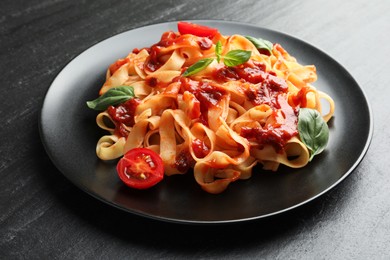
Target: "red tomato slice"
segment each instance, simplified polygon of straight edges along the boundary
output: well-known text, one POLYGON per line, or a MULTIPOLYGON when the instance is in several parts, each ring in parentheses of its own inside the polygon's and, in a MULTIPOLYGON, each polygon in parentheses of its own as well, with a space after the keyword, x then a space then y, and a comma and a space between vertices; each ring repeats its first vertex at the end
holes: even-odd
POLYGON ((117 165, 117 170, 119 178, 128 186, 132 188, 139 189, 146 189, 151 187, 155 185, 163 179, 164 175, 164 171, 163 162, 161 158, 158 154, 151 150, 146 148, 134 148, 126 153, 119 161, 117 165))
POLYGON ((214 35, 218 33, 218 29, 205 26, 192 23, 188 22, 178 22, 178 30, 182 35, 185 34, 190 34, 201 37, 208 37, 212 38, 214 35))

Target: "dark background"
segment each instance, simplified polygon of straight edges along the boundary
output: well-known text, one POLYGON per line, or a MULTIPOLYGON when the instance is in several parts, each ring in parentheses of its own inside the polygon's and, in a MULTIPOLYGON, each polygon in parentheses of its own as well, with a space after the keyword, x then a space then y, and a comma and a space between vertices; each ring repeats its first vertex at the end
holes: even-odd
POLYGON ((390 167, 388 122, 390 105, 385 98, 390 96, 390 14, 390 1, 221 1, 91 1, 5 0, 0 5, 0 112, 2 117, 0 147, 0 259, 68 259, 93 258, 106 259, 129 258, 231 258, 302 259, 361 259, 390 257, 390 177, 388 173, 390 167), (309 204, 284 214, 270 218, 232 225, 200 226, 183 225, 150 220, 126 213, 102 203, 77 188, 60 173, 48 158, 40 139, 38 127, 39 114, 45 94, 54 78, 69 61, 91 46, 116 34, 138 27, 162 22, 191 19, 215 19, 248 23, 289 34, 308 42, 328 53, 347 69, 366 93, 374 116, 374 133, 370 148, 363 160, 353 173, 334 189, 309 204))

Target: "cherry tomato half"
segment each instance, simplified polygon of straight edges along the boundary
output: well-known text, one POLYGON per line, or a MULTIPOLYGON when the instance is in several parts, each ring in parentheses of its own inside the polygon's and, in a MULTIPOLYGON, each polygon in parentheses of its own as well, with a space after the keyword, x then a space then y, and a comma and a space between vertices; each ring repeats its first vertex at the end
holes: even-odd
POLYGON ((208 37, 212 38, 214 35, 218 33, 218 29, 205 26, 192 23, 188 22, 178 22, 178 30, 182 35, 185 34, 190 34, 201 37, 208 37))
POLYGON ((139 189, 146 189, 151 187, 155 185, 163 179, 164 175, 164 171, 163 162, 161 158, 158 154, 151 150, 146 148, 135 148, 128 151, 119 161, 116 168, 118 173, 119 178, 128 186, 132 188, 139 189))

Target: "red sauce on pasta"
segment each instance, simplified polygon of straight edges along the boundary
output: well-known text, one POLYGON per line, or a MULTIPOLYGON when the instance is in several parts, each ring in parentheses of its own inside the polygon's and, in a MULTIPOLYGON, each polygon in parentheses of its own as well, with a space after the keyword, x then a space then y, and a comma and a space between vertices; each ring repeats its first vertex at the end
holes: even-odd
POLYGON ((259 83, 264 81, 266 75, 271 74, 265 72, 266 68, 265 64, 260 62, 254 61, 249 61, 245 63, 238 66, 233 67, 229 67, 225 66, 219 69, 215 72, 214 77, 217 81, 225 82, 233 80, 241 80, 241 79, 254 84, 259 83))
MULTIPOLYGON (((241 132, 242 136, 249 139, 254 138, 261 145, 271 144, 277 151, 281 151, 287 141, 297 134, 297 110, 289 105, 284 94, 288 92, 288 86, 285 80, 278 77, 272 72, 266 72, 266 68, 264 64, 256 61, 251 61, 235 67, 223 67, 216 71, 214 75, 216 80, 224 82, 232 80, 241 80, 254 84, 244 91, 247 98, 254 105, 268 104, 275 111, 274 122, 268 124, 262 128, 243 128, 241 132), (283 117, 283 119, 276 115, 276 110, 280 110, 283 117), (278 122, 278 120, 283 120, 283 122, 278 122)), ((294 100, 294 104, 306 103, 304 99, 306 92, 297 96, 294 100)))
POLYGON ((213 43, 210 39, 206 37, 202 37, 198 42, 199 46, 201 50, 207 50, 211 48, 213 44, 213 43))
POLYGON ((188 91, 194 95, 200 104, 200 109, 201 115, 199 121, 204 124, 208 126, 207 121, 208 110, 213 107, 217 105, 223 96, 228 94, 226 90, 217 86, 217 85, 207 82, 201 82, 195 81, 184 77, 179 79, 182 84, 182 88, 183 92, 188 91))
POLYGON ((134 117, 136 108, 140 103, 141 101, 139 99, 133 98, 117 106, 112 106, 108 107, 107 111, 108 113, 111 117, 114 122, 116 127, 115 132, 117 135, 127 137, 128 133, 126 129, 122 126, 124 125, 129 126, 134 126, 135 122, 134 121, 134 117))
MULTIPOLYGON (((149 48, 145 48, 149 53, 150 55, 147 60, 145 64, 145 69, 149 71, 149 72, 153 72, 159 69, 166 61, 160 59, 161 57, 161 49, 174 45, 178 44, 185 44, 183 43, 191 44, 190 40, 186 37, 180 36, 175 33, 176 32, 170 31, 166 31, 162 36, 159 42, 153 45, 149 48)), ((205 37, 201 37, 195 44, 199 45, 200 49, 204 50, 208 50, 212 47, 213 43, 209 38, 205 37)), ((141 50, 137 49, 133 49, 133 53, 137 53, 141 50)))
POLYGON ((189 151, 187 150, 183 150, 176 156, 175 163, 174 167, 180 171, 181 172, 187 172, 195 163, 189 151))
POLYGON ((176 40, 178 37, 175 32, 171 31, 166 31, 168 32, 163 33, 161 39, 158 43, 154 45, 154 47, 159 46, 163 47, 167 47, 172 45, 175 44, 176 40))
POLYGON ((145 80, 146 84, 150 86, 151 87, 156 87, 158 83, 158 80, 154 77, 149 77, 151 78, 146 78, 145 80))
POLYGON ((265 64, 255 61, 251 61, 237 67, 233 67, 240 78, 244 79, 246 81, 254 84, 258 83, 263 82, 265 78, 269 73, 265 72, 266 68, 265 64))
MULTIPOLYGON (((187 172, 190 168, 194 166, 195 162, 195 161, 192 157, 190 152, 187 150, 182 150, 176 157, 174 167, 181 172, 187 172)), ((198 139, 194 139, 191 146, 192 146, 193 151, 198 158, 203 158, 209 153, 209 149, 208 147, 202 140, 198 139)))
POLYGON ((310 92, 312 91, 312 89, 308 87, 302 87, 296 94, 291 96, 291 100, 294 105, 297 106, 306 107, 307 105, 307 99, 306 95, 310 92))
POLYGON ((277 101, 277 97, 282 93, 286 93, 288 89, 286 82, 284 80, 272 75, 268 73, 264 73, 262 82, 247 89, 245 93, 249 101, 250 101, 255 105, 266 104, 274 108, 280 108, 280 104, 277 101))
POLYGON ((271 72, 265 72, 265 64, 255 61, 250 63, 248 62, 239 66, 233 67, 223 67, 216 71, 214 77, 219 81, 225 82, 233 80, 242 80, 256 85, 246 90, 245 93, 247 97, 254 105, 267 104, 273 107, 279 108, 278 104, 276 101, 277 96, 281 93, 285 93, 289 90, 286 81, 283 79, 279 78, 271 72))
MULTIPOLYGON (((159 69, 164 63, 164 61, 160 60, 160 56, 161 48, 164 47, 170 46, 174 44, 177 37, 177 36, 174 32, 170 31, 163 33, 159 42, 153 45, 149 48, 145 48, 149 53, 150 54, 144 65, 146 70, 153 72, 159 69)), ((133 52, 138 51, 139 53, 139 50, 133 50, 133 52)))
POLYGON ((287 141, 298 134, 297 126, 298 116, 298 110, 290 106, 287 101, 284 95, 278 95, 276 101, 281 111, 281 115, 279 115, 275 112, 271 117, 272 121, 267 124, 264 127, 250 128, 243 127, 240 134, 244 137, 248 139, 255 139, 260 145, 264 145, 268 144, 273 146, 277 152, 281 152, 287 141))
POLYGON ((205 143, 205 142, 199 139, 194 139, 192 143, 192 148, 194 153, 197 158, 204 158, 208 154, 210 150, 208 146, 205 143))

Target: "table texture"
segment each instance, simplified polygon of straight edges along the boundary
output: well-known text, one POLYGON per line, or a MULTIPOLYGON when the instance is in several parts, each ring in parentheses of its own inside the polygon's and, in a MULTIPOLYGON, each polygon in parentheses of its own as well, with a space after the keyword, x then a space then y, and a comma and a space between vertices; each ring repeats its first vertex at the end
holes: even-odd
POLYGON ((387 152, 390 145, 388 123, 390 104, 386 99, 390 94, 390 1, 351 1, 319 0, 289 1, 199 0, 195 1, 127 0, 106 1, 24 0, 4 0, 0 5, 0 61, 1 113, 2 117, 0 151, 0 259, 132 259, 149 258, 278 259, 390 259, 390 157, 387 152), (346 68, 365 92, 371 107, 374 123, 373 136, 370 147, 361 163, 342 183, 322 196, 301 207, 276 216, 247 222, 222 225, 185 225, 154 220, 127 213, 97 200, 79 189, 62 175, 50 160, 41 142, 39 130, 39 117, 45 95, 55 77, 74 57, 95 44, 119 33, 143 26, 170 21, 203 19, 224 20, 251 24, 288 34, 312 44, 327 53, 346 68))

